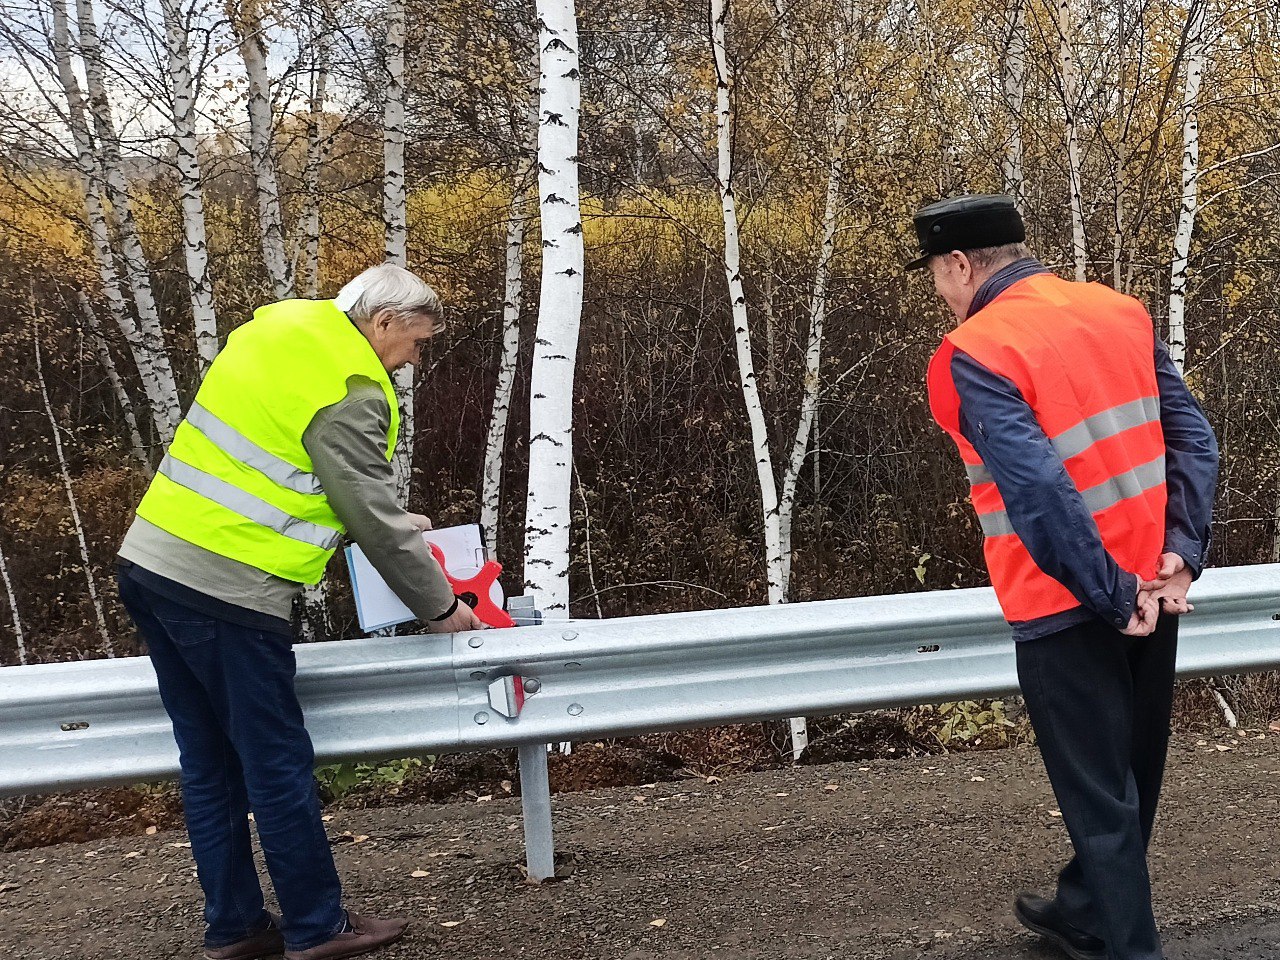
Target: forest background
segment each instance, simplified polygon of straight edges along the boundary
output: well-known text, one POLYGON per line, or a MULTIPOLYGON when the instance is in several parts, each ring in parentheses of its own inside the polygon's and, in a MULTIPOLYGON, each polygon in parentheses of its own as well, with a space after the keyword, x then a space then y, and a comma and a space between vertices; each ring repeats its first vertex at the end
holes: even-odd
MULTIPOLYGON (((537 135, 550 121, 538 98, 539 19, 575 14, 581 95, 577 165, 585 262, 572 411, 570 614, 595 617, 984 585, 980 537, 955 453, 927 416, 923 368, 949 322, 926 277, 902 272, 915 247, 909 216, 921 203, 962 192, 1009 191, 1020 202, 1035 252, 1061 275, 1104 282, 1144 300, 1219 435, 1223 458, 1210 562, 1219 565, 1280 561, 1280 233, 1280 4, 1230 0, 931 4, 926 0, 802 0, 539 2, 424 0, 1 0, 0 5, 0 660, 4 664, 136 654, 136 640, 113 592, 113 556, 177 413, 184 411, 217 345, 259 305, 286 296, 328 296, 363 267, 397 256, 441 292, 448 315, 415 380, 410 506, 442 525, 484 519, 511 593, 521 592, 531 422, 529 393, 544 248, 538 214, 557 199, 538 189, 537 135)), ((299 618, 310 639, 357 634, 341 557, 299 618)), ((1266 717, 1280 712, 1271 681, 1218 685, 1232 707, 1266 717)))

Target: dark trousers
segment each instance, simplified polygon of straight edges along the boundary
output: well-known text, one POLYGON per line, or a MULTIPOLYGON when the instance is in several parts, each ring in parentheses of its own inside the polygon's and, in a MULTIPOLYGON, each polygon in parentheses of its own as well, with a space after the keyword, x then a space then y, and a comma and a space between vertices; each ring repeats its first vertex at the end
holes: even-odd
POLYGON ((179 749, 185 817, 199 879, 205 895, 206 947, 224 946, 241 939, 265 924, 264 901, 253 859, 248 816, 252 809, 268 871, 283 915, 283 934, 290 949, 303 950, 328 940, 344 922, 340 885, 323 825, 313 777, 314 753, 294 689, 295 659, 288 637, 236 625, 192 609, 146 588, 122 568, 119 575, 120 597, 147 645, 179 749))
POLYGON ((1146 856, 1164 774, 1175 673, 1177 618, 1162 615, 1153 634, 1145 638, 1127 637, 1099 619, 1048 636, 1016 644, 1019 681, 1045 766, 1076 854, 1059 875, 1056 900, 1067 921, 1107 942, 1110 960, 1161 960, 1163 954, 1153 915, 1146 856))

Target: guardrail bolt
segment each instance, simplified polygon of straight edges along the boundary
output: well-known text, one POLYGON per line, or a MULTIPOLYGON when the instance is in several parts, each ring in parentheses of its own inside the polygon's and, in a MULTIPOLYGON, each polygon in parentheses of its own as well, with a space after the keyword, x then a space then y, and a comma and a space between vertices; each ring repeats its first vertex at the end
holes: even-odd
POLYGON ((473 680, 480 681, 486 679, 487 674, 483 671, 478 670, 472 672, 469 677, 473 680))
POLYGON ((568 706, 567 711, 570 716, 578 716, 582 714, 584 708, 579 703, 573 703, 568 706))
POLYGON ((476 713, 474 717, 475 722, 480 725, 487 723, 489 716, 487 712, 482 711, 476 713))
POLYGON ((567 641, 572 641, 578 637, 578 633, 576 631, 568 630, 562 633, 562 638, 567 641))
POLYGON ((526 694, 532 695, 537 693, 541 688, 541 683, 539 680, 532 678, 525 678, 523 681, 523 688, 526 694))
POLYGON ((472 648, 478 648, 482 646, 483 642, 482 638, 478 636, 473 636, 468 641, 469 646, 472 648))

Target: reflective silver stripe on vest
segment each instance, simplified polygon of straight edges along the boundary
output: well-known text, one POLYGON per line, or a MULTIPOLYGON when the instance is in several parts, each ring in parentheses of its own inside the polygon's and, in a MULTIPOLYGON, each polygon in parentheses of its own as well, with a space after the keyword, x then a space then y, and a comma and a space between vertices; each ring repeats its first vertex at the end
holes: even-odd
MULTIPOLYGON (((1115 436, 1127 430, 1160 420, 1160 401, 1155 397, 1146 397, 1107 409, 1084 419, 1079 423, 1053 438, 1051 443, 1059 457, 1064 461, 1080 454, 1099 441, 1115 436)), ((994 478, 984 464, 966 465, 966 473, 971 486, 994 482, 994 478)))
POLYGON ((1014 534, 1015 532, 1010 522, 1006 511, 1001 511, 979 514, 980 527, 986 537, 995 537, 1014 534))
POLYGON ((1127 430, 1152 422, 1158 421, 1160 417, 1160 405, 1157 397, 1145 397, 1104 410, 1085 419, 1052 439, 1055 450, 1064 461, 1081 453, 1097 442, 1117 435, 1127 430))
POLYGON ((994 482, 994 478, 990 473, 987 467, 983 464, 972 465, 966 464, 965 467, 967 477, 972 486, 976 486, 982 484, 994 482))
POLYGON ((158 471, 174 482, 256 523, 289 538, 326 550, 335 549, 343 536, 339 531, 294 517, 273 505, 219 478, 165 454, 158 471))
POLYGON ((185 418, 188 422, 228 455, 263 474, 279 485, 301 494, 319 494, 322 490, 319 479, 269 452, 220 419, 198 403, 194 402, 185 418))
POLYGON ((1157 458, 1081 492, 1085 504, 1091 513, 1098 513, 1124 500, 1134 497, 1165 482, 1165 456, 1161 455, 1157 458))
MULTIPOLYGON (((1125 500, 1139 495, 1165 482, 1165 456, 1161 455, 1155 459, 1080 492, 1087 509, 1095 515, 1125 500)), ((1015 533, 1005 510, 979 514, 980 526, 986 536, 992 537, 1007 535, 1015 533)))

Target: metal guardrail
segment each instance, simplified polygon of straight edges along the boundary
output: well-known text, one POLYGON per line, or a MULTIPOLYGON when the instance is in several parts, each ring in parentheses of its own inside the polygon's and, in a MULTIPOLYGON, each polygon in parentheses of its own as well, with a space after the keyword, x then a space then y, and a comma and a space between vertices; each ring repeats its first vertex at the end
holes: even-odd
MULTIPOLYGON (((971 589, 557 624, 451 635, 363 639, 297 646, 297 687, 319 760, 383 758, 452 751, 520 746, 532 874, 550 876, 550 826, 543 744, 751 720, 813 715, 1009 695, 1018 690, 1012 644, 991 589, 971 589), (516 718, 504 717, 490 700, 490 683, 513 675, 537 681, 516 718), (529 823, 531 802, 545 830, 529 823)), ((177 753, 150 664, 143 658, 0 668, 0 796, 176 777, 177 753)), ((1193 591, 1196 612, 1183 620, 1177 673, 1189 677, 1280 668, 1280 564, 1208 570, 1193 591)))

